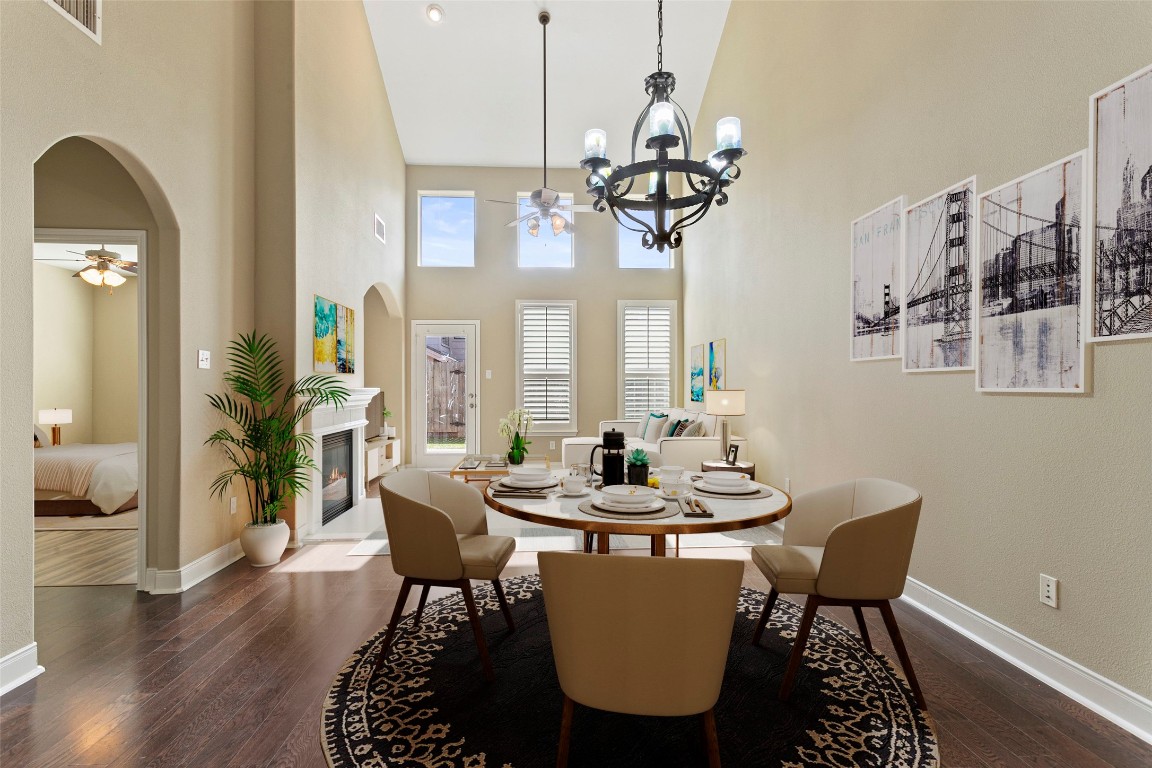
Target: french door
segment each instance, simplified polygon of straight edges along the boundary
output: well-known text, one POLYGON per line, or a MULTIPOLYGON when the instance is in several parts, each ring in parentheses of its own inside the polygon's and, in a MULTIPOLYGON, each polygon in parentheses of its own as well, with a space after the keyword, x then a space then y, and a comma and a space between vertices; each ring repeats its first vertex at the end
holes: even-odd
POLYGON ((412 366, 413 462, 417 467, 446 468, 454 466, 467 454, 479 452, 477 419, 479 412, 477 381, 479 323, 475 321, 413 321, 412 366))

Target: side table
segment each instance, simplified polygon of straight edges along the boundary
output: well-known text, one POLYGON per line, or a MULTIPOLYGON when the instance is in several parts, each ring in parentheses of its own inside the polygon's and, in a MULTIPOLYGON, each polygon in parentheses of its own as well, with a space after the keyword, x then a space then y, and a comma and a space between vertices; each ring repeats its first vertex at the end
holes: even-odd
POLYGON ((720 471, 741 472, 749 475, 750 479, 754 481, 756 466, 754 462, 744 461, 737 461, 733 464, 729 464, 726 460, 720 459, 716 459, 701 462, 701 472, 720 471))

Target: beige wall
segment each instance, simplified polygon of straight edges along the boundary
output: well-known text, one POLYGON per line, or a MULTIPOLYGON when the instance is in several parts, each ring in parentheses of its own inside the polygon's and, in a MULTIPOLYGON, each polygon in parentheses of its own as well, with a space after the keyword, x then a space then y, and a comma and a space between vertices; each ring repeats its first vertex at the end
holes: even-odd
MULTIPOLYGON (((95 289, 86 282, 72 277, 72 272, 44 264, 35 264, 33 268, 33 313, 32 320, 33 350, 31 364, 33 383, 33 418, 37 419, 38 410, 53 408, 72 409, 73 423, 61 426, 61 440, 63 444, 93 442, 92 390, 93 386, 93 302, 95 289)), ((50 425, 40 425, 44 432, 50 435, 50 425)))
MULTIPOLYGON (((73 134, 91 137, 111 152, 140 186, 158 225, 149 235, 149 357, 154 367, 149 377, 149 565, 166 570, 180 567, 236 538, 239 519, 229 518, 226 503, 208 499, 208 485, 221 463, 201 444, 215 423, 203 393, 220 388, 220 354, 235 330, 252 326, 253 164, 253 16, 251 3, 105 3, 103 45, 96 45, 44 2, 0 2, 0 197, 0 250, 5 262, 0 274, 0 297, 6 331, 11 318, 31 317, 33 272, 31 247, 34 225, 34 164, 52 145, 73 134), (198 348, 215 352, 213 369, 197 370, 194 357, 198 348)), ((25 439, 27 415, 33 407, 32 380, 26 369, 33 352, 31 335, 4 332, 0 337, 0 462, 5 469, 0 510, 0 657, 33 642, 32 450, 25 439)))
POLYGON ((33 271, 33 361, 34 413, 51 407, 72 408, 73 423, 62 427, 62 443, 107 443, 136 442, 138 438, 138 357, 136 280, 130 279, 110 294, 73 277, 74 271, 37 263, 33 271))
POLYGON ((982 395, 975 392, 973 373, 902 375, 899 361, 848 363, 850 221, 903 193, 912 203, 975 173, 983 191, 1086 147, 1088 96, 1151 61, 1152 4, 996 3, 740 3, 733 3, 696 129, 703 137, 723 114, 742 116, 747 156, 730 204, 694 226, 687 256, 684 345, 726 336, 729 386, 748 388, 748 412, 733 428, 751 439, 750 452, 768 479, 801 491, 855 476, 887 476, 917 486, 925 496, 911 576, 1143 696, 1152 695, 1152 606, 1147 599, 1152 487, 1149 435, 1152 431, 1152 342, 1100 345, 1094 351, 1094 390, 1087 396, 982 395), (1038 603, 1038 574, 1061 578, 1061 608, 1055 611, 1038 603))
MULTIPOLYGON (((517 215, 515 206, 483 202, 488 199, 513 201, 517 193, 538 189, 543 178, 540 169, 411 166, 408 170, 408 277, 406 290, 410 320, 479 320, 480 451, 488 454, 507 450, 497 431, 499 420, 516 405, 515 339, 517 299, 577 300, 577 382, 579 434, 597 435, 598 421, 617 418, 617 299, 680 299, 681 275, 678 260, 674 270, 618 269, 617 264, 616 224, 609 213, 575 214, 575 269, 520 269, 517 265, 517 229, 504 226, 517 215), (476 229, 475 268, 416 268, 418 228, 417 191, 421 191, 473 190, 476 194, 476 229), (484 379, 483 370, 493 370, 493 379, 484 379)), ((563 193, 572 193, 577 204, 589 203, 582 171, 549 169, 549 185, 563 193)), ((561 437, 538 434, 529 450, 534 455, 548 454, 559 459, 561 437), (556 441, 556 449, 548 451, 548 440, 556 441)), ((553 237, 542 228, 540 237, 553 237)))
MULTIPOLYGON (((305 2, 295 5, 294 111, 295 213, 295 316, 294 367, 297 377, 313 373, 314 296, 318 294, 355 310, 355 373, 338 375, 348 387, 364 387, 369 358, 382 355, 393 368, 403 365, 403 350, 397 346, 367 348, 365 296, 373 286, 379 286, 393 299, 389 309, 397 318, 403 311, 404 254, 404 161, 362 3, 305 2), (374 216, 378 214, 386 225, 386 245, 374 236, 374 216)), ((300 523, 298 510, 309 507, 307 492, 297 502, 295 514, 286 516, 295 528, 300 523)))

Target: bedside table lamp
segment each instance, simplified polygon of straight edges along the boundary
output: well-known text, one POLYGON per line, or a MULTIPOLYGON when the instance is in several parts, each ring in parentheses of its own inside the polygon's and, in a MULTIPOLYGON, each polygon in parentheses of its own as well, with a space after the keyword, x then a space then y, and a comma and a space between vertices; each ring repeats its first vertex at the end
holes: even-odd
POLYGON ((51 425, 51 441, 53 446, 61 445, 61 430, 60 425, 72 423, 72 409, 45 409, 38 412, 38 422, 43 425, 51 425))
POLYGON ((737 416, 745 414, 745 390, 737 389, 735 390, 704 390, 704 405, 706 414, 721 417, 722 458, 728 461, 729 441, 729 429, 727 416, 737 416))

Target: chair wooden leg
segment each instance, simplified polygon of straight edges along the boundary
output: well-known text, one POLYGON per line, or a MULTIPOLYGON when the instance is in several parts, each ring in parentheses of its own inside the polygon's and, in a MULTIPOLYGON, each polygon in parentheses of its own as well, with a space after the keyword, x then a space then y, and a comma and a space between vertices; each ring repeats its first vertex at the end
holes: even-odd
POLYGON ((516 628, 506 597, 499 579, 494 579, 492 582, 500 607, 510 631, 515 632, 516 628))
POLYGON ((919 685, 893 613, 889 601, 884 601, 879 607, 887 629, 915 698, 921 709, 927 711, 927 705, 919 685))
POLYGON ((495 677, 473 595, 470 582, 465 578, 460 585, 482 663, 485 679, 492 682, 495 677))
POLYGON ((666 541, 665 534, 651 535, 650 555, 655 556, 662 557, 666 556, 666 541))
POLYGON ((852 609, 858 625, 862 639, 867 650, 871 653, 873 651, 868 630, 862 611, 861 607, 853 605, 852 609))
POLYGON ((610 534, 605 532, 596 533, 597 537, 597 553, 602 554, 610 554, 610 534))
POLYGON ((708 764, 709 768, 720 768, 721 765, 714 709, 710 709, 701 714, 705 739, 708 755, 708 764))
POLYGON ((762 635, 779 594, 773 586, 768 595, 758 623, 754 632, 753 640, 753 644, 759 644, 762 635))
POLYGON ((415 626, 419 626, 421 620, 422 612, 426 604, 427 599, 431 587, 426 583, 422 588, 421 594, 415 614, 413 622, 415 626))
POLYGON ((412 586, 411 579, 404 577, 397 600, 386 633, 384 640, 373 669, 373 677, 378 673, 388 655, 388 651, 395 635, 397 625, 402 614, 403 607, 406 602, 412 586))
POLYGON ((778 697, 780 701, 787 701, 793 689, 797 673, 802 661, 804 650, 819 603, 818 597, 810 594, 807 599, 799 628, 778 697))
POLYGON ((574 708, 574 701, 565 694, 563 696, 563 704, 561 730, 558 744, 557 763, 557 768, 566 768, 568 763, 568 758, 571 736, 571 730, 574 708))

